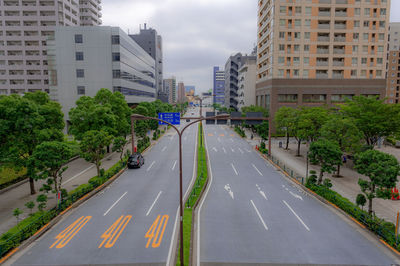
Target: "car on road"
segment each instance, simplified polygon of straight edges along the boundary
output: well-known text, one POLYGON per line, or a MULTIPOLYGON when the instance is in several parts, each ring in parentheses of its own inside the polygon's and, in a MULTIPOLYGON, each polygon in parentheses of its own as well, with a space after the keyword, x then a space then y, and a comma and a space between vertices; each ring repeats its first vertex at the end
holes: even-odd
POLYGON ((136 168, 140 168, 144 163, 144 157, 139 153, 135 153, 131 155, 130 155, 128 159, 127 165, 129 169, 136 168))

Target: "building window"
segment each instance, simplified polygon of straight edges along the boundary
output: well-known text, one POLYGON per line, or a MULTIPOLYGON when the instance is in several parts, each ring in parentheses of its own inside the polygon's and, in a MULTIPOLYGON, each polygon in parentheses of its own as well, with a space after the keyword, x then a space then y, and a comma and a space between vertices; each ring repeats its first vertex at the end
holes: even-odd
POLYGON ((278 57, 278 63, 280 64, 284 64, 284 57, 278 57))
POLYGON ((358 40, 359 38, 359 33, 353 33, 353 38, 354 40, 358 40))
POLYGON ((369 26, 369 21, 364 21, 363 26, 365 27, 363 28, 368 28, 369 26))
POLYGON ((311 7, 305 7, 305 14, 310 15, 311 15, 311 7))
POLYGON ((361 75, 362 77, 366 77, 366 70, 361 70, 361 75))
POLYGON ((353 57, 352 60, 352 65, 357 65, 358 60, 357 59, 359 58, 353 57))
POLYGON ((379 21, 379 26, 380 28, 384 28, 385 26, 385 21, 379 21))
POLYGON ((84 78, 84 69, 77 69, 76 72, 76 77, 79 78, 84 78))
POLYGON ((360 8, 355 8, 354 11, 355 15, 360 15, 360 8))
POLYGON ((118 35, 113 35, 111 36, 112 42, 112 44, 120 44, 120 36, 118 35))
POLYGON ((299 77, 299 70, 298 69, 294 69, 293 72, 293 76, 295 77, 299 77))
POLYGON ((356 28, 360 27, 360 21, 356 20, 354 22, 354 27, 356 28))
POLYGON ((285 37, 285 32, 279 32, 279 37, 280 39, 284 39, 285 37))
POLYGON ((301 37, 300 32, 294 32, 294 38, 296 39, 300 39, 300 35, 301 37))
POLYGON ((364 15, 366 16, 370 16, 370 8, 365 8, 364 11, 364 15))
POLYGON ((382 75, 382 70, 376 70, 376 77, 381 77, 382 75))
POLYGON ((298 6, 299 7, 295 7, 295 13, 297 14, 301 14, 302 10, 302 7, 298 6))
POLYGON ((351 70, 351 77, 356 77, 357 75, 357 70, 351 70))
POLYGON ((367 64, 367 58, 361 58, 361 63, 363 64, 367 64))
POLYGON ((368 33, 364 33, 363 35, 363 39, 364 41, 368 41, 369 39, 369 34, 368 33))
POLYGON ((304 35, 305 40, 306 39, 310 39, 310 32, 305 32, 304 35))
POLYGON ((120 70, 113 70, 113 78, 120 78, 121 77, 120 70))
POLYGON ((285 45, 281 44, 279 46, 279 51, 285 51, 285 45))
POLYGON ((112 53, 112 61, 120 61, 120 53, 112 53))
POLYGON ((363 45, 362 48, 363 53, 368 53, 368 46, 367 45, 363 45))
POLYGON ((352 48, 353 53, 354 52, 358 52, 358 46, 357 45, 353 45, 352 48))
POLYGON ((300 27, 301 25, 301 20, 299 19, 295 19, 295 25, 296 27, 300 27))
POLYGON ((282 14, 286 14, 286 6, 280 6, 280 13, 282 14))
POLYGON ((293 64, 299 64, 300 62, 300 58, 298 57, 293 57, 293 64))
POLYGON ((85 95, 85 86, 77 86, 77 94, 80 95, 85 95))
POLYGON ((303 102, 307 103, 318 102, 326 102, 326 95, 324 94, 303 94, 303 102))
POLYGON ((378 39, 379 37, 379 40, 384 40, 384 38, 385 34, 383 33, 379 33, 378 37, 379 35, 378 39))
POLYGON ((294 45, 294 51, 300 51, 300 45, 294 45))
POLYGON ((286 24, 286 20, 284 19, 280 19, 279 23, 280 22, 279 26, 280 25, 281 26, 285 26, 286 24))
POLYGON ((278 71, 278 75, 279 77, 283 77, 284 75, 284 70, 283 69, 279 69, 278 71))
POLYGON ((304 57, 304 63, 305 65, 309 65, 309 57, 304 57))
POLYGON ((84 56, 83 52, 76 52, 76 61, 83 61, 84 60, 84 56))
POLYGON ((278 102, 297 102, 298 98, 298 95, 296 94, 278 94, 278 102))
POLYGON ((310 19, 306 19, 305 22, 305 26, 310 26, 311 24, 311 20, 310 19))
POLYGON ((83 38, 82 34, 75 34, 75 43, 83 43, 83 38))
POLYGON ((378 52, 383 52, 384 50, 383 46, 379 45, 381 46, 378 46, 378 52))
POLYGON ((309 45, 304 45, 304 51, 309 51, 309 45))
POLYGON ((303 70, 303 78, 308 78, 309 76, 309 70, 303 70))

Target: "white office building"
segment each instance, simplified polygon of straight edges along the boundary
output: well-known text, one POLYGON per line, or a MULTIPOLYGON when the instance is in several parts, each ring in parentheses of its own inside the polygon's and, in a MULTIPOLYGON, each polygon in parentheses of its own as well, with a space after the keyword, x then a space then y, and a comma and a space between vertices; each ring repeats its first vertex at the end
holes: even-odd
POLYGON ((62 106, 65 118, 68 122, 68 113, 75 104, 78 98, 85 95, 93 97, 101 88, 105 88, 123 93, 129 105, 145 101, 154 101, 156 97, 155 70, 155 60, 131 38, 118 27, 98 26, 92 27, 57 27, 55 31, 55 38, 48 41, 48 53, 50 85, 50 97, 59 102, 62 106))

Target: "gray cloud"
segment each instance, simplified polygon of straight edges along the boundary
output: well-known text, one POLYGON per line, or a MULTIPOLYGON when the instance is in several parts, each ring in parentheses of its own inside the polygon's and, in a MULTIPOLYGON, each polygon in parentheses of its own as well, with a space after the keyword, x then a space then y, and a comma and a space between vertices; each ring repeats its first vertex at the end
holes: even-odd
POLYGON ((250 53, 256 41, 257 19, 257 0, 103 0, 103 25, 120 26, 125 32, 129 29, 131 33, 139 31, 139 25, 146 22, 148 26, 155 28, 163 37, 164 71, 166 77, 173 75, 187 84, 195 85, 198 90, 205 91, 212 88, 212 67, 215 65, 223 67, 229 55, 237 52, 250 53))

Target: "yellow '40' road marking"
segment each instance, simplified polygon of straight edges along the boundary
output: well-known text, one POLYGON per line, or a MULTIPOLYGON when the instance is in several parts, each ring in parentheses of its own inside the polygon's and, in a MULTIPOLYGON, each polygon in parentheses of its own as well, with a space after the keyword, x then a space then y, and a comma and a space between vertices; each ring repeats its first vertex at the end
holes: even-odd
POLYGON ((101 248, 105 242, 107 243, 103 246, 106 248, 111 248, 124 230, 127 225, 133 216, 128 215, 124 217, 123 215, 118 218, 116 222, 114 222, 111 226, 101 237, 101 238, 105 238, 104 239, 98 248, 101 248))

